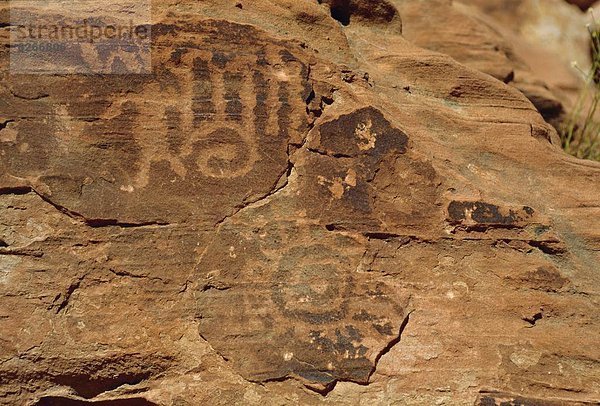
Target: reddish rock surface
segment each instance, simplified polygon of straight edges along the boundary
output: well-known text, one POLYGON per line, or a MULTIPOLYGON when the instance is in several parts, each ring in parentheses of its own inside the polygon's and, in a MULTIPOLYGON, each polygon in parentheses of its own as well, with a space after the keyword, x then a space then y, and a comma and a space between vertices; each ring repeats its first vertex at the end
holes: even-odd
POLYGON ((542 2, 535 0, 511 0, 439 1, 434 8, 430 3, 409 0, 401 2, 399 9, 404 17, 403 35, 412 42, 422 47, 447 54, 463 64, 486 73, 520 90, 536 107, 547 121, 558 127, 566 113, 571 110, 582 82, 582 74, 572 66, 575 61, 582 70, 590 65, 589 48, 589 34, 586 27, 590 17, 560 0, 550 0, 542 2))
POLYGON ((555 130, 523 93, 526 81, 510 85, 516 62, 500 37, 489 43, 491 30, 451 1, 213 1, 197 2, 165 1, 153 9, 153 69, 150 75, 8 75, 8 47, 0 49, 0 312, 0 403, 40 405, 357 404, 516 404, 582 405, 600 402, 600 194, 600 164, 569 157, 560 150, 555 130))

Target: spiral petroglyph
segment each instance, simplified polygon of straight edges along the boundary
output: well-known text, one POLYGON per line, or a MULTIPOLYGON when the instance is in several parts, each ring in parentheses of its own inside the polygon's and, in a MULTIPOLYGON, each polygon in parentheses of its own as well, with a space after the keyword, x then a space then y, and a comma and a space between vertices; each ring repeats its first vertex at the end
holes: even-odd
POLYGON ((203 286, 198 297, 201 335, 233 362, 243 375, 253 380, 274 379, 294 375, 315 388, 326 386, 338 380, 347 379, 367 383, 377 355, 386 344, 395 337, 404 314, 404 307, 398 304, 399 297, 386 282, 360 271, 363 258, 368 250, 368 241, 361 237, 329 232, 318 226, 289 221, 282 224, 273 223, 243 227, 224 225, 215 244, 207 248, 197 267, 198 277, 203 286))
POLYGON ((274 275, 275 283, 272 293, 272 299, 281 313, 286 317, 300 319, 307 322, 317 324, 329 323, 342 320, 348 311, 348 303, 355 283, 352 273, 348 271, 353 261, 342 252, 331 252, 322 245, 318 244, 307 246, 291 246, 281 257, 277 270, 274 275))
MULTIPOLYGON (((306 104, 312 90, 307 59, 300 49, 289 49, 251 27, 215 21, 207 21, 193 26, 157 25, 152 26, 153 42, 152 73, 148 75, 112 75, 101 81, 96 75, 57 79, 51 90, 61 95, 47 105, 49 120, 39 123, 40 143, 27 142, 29 149, 45 158, 35 161, 40 168, 48 162, 60 162, 60 168, 49 175, 47 186, 65 207, 93 218, 103 218, 116 208, 120 211, 117 217, 136 222, 155 221, 159 218, 200 218, 212 223, 221 219, 237 207, 267 194, 287 174, 291 145, 301 145, 309 129, 309 115, 306 104), (65 188, 53 183, 62 171, 74 179, 72 187, 65 188), (84 170, 76 173, 71 170, 81 161, 86 162, 84 170), (180 196, 192 197, 181 201, 180 196)), ((25 147, 16 144, 10 156, 18 157, 25 147)), ((24 176, 15 157, 15 175, 24 176)))
POLYGON ((135 111, 136 127, 142 128, 155 136, 135 138, 142 150, 132 187, 141 189, 149 184, 152 165, 165 160, 174 173, 184 179, 191 173, 224 180, 241 177, 248 174, 260 158, 258 151, 260 142, 269 142, 269 138, 283 137, 288 129, 281 126, 290 124, 292 118, 289 111, 290 75, 299 76, 299 64, 296 72, 287 72, 278 61, 271 64, 263 53, 229 57, 223 54, 193 49, 182 49, 171 55, 172 65, 163 77, 177 78, 177 83, 157 82, 146 85, 141 93, 129 95, 111 106, 104 116, 114 117, 122 113, 124 105, 128 105, 135 111), (269 72, 254 67, 268 67, 269 72), (162 99, 156 99, 155 94, 162 94, 162 99))
MULTIPOLYGON (((205 176, 225 179, 243 176, 251 171, 257 159, 256 129, 253 114, 257 104, 254 95, 252 71, 226 72, 209 67, 209 56, 200 52, 185 52, 180 61, 187 69, 179 73, 179 88, 167 88, 174 100, 179 93, 180 102, 171 104, 159 102, 161 106, 154 106, 151 98, 142 95, 139 101, 140 111, 139 120, 152 114, 155 108, 162 110, 158 140, 145 139, 140 141, 143 152, 138 173, 135 179, 135 187, 143 187, 147 185, 152 164, 160 160, 168 161, 172 170, 181 178, 185 178, 190 171, 195 171, 205 176)), ((152 94, 155 89, 148 89, 152 94)))

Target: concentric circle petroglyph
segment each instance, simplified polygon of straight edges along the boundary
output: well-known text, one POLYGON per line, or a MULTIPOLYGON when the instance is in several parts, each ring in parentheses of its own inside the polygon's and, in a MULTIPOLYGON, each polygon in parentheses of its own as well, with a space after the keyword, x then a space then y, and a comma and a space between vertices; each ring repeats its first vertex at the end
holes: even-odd
POLYGON ((367 382, 378 354, 395 336, 405 314, 393 290, 386 282, 359 270, 369 244, 366 239, 341 233, 332 233, 320 226, 290 221, 264 224, 254 223, 252 212, 245 212, 250 224, 224 224, 215 242, 203 254, 197 267, 197 275, 202 287, 198 296, 199 323, 200 332, 218 351, 232 361, 242 375, 252 380, 275 379, 287 376, 298 376, 311 385, 327 385, 339 379, 352 379, 358 382, 367 382))
POLYGON ((319 243, 307 246, 292 246, 282 253, 274 278, 276 282, 272 291, 272 299, 282 314, 286 317, 300 319, 304 321, 316 324, 330 323, 341 320, 346 316, 354 282, 352 275, 352 260, 343 252, 334 252, 319 243))

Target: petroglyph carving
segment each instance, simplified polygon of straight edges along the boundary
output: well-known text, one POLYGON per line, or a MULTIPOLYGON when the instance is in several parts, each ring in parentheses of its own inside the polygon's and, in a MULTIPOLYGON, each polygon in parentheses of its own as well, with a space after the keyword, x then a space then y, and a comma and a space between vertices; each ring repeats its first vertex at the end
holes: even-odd
POLYGON ((364 241, 347 235, 333 234, 320 227, 289 222, 284 224, 268 224, 262 227, 249 227, 243 230, 225 225, 219 237, 219 244, 209 247, 197 267, 200 278, 206 281, 198 303, 201 316, 200 329, 202 335, 234 362, 243 374, 251 379, 272 379, 296 375, 311 385, 327 385, 339 379, 346 379, 367 383, 377 355, 396 335, 404 313, 392 288, 383 281, 357 271, 367 248, 364 241), (267 348, 284 349, 282 353, 272 351, 267 348), (251 284, 250 280, 261 280, 259 284, 251 284))
MULTIPOLYGON (((233 72, 226 72, 221 69, 210 69, 208 55, 204 55, 200 52, 191 52, 181 56, 182 64, 191 68, 178 73, 180 88, 165 89, 170 93, 167 100, 180 100, 179 104, 153 100, 143 94, 137 104, 140 108, 139 121, 155 113, 156 108, 163 111, 156 140, 148 139, 139 139, 144 151, 138 174, 135 180, 135 187, 143 187, 148 184, 151 165, 158 160, 167 160, 175 173, 184 179, 189 170, 196 170, 206 176, 220 178, 232 178, 245 175, 252 169, 257 158, 256 127, 253 115, 257 105, 252 74, 249 70, 233 72)), ((149 93, 154 95, 157 90, 149 88, 149 93)))
MULTIPOLYGON (((148 185, 153 164, 167 161, 170 168, 180 179, 185 179, 196 173, 204 177, 227 180, 248 175, 260 158, 259 143, 272 143, 289 138, 289 133, 298 127, 302 116, 292 113, 291 97, 303 92, 299 80, 303 66, 294 62, 293 57, 285 51, 277 55, 281 60, 271 63, 263 52, 235 56, 193 49, 177 49, 165 63, 166 70, 159 75, 160 80, 146 84, 141 92, 128 94, 115 100, 101 117, 106 120, 112 120, 126 112, 135 123, 135 139, 141 150, 140 159, 136 166, 137 171, 129 188, 142 188, 148 185)), ((58 129, 84 132, 84 125, 68 115, 64 106, 59 106, 55 116, 62 118, 58 129)))

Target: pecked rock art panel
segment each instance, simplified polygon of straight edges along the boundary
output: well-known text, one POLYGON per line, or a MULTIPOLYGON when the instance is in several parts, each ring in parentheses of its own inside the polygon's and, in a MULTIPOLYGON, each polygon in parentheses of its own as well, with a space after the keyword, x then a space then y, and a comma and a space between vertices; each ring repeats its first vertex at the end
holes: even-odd
POLYGON ((55 204, 91 220, 110 219, 125 223, 138 223, 196 218, 213 224, 238 208, 267 194, 287 175, 289 144, 301 143, 308 126, 306 103, 310 90, 307 64, 285 46, 270 39, 251 27, 216 21, 206 21, 198 24, 158 25, 153 27, 153 72, 149 75, 111 76, 63 76, 35 82, 26 76, 12 77, 8 84, 8 115, 13 117, 16 134, 11 140, 0 142, 2 165, 10 175, 29 180, 36 189, 55 204), (25 104, 35 113, 25 119, 17 116, 25 104), (41 96, 27 102, 18 94, 35 93, 41 96))
POLYGON ((368 382, 381 354, 389 344, 398 340, 405 315, 406 300, 384 279, 362 270, 361 263, 368 249, 368 239, 343 233, 331 233, 321 226, 300 220, 276 222, 270 221, 259 224, 241 224, 227 223, 222 226, 215 243, 208 247, 197 267, 197 277, 201 287, 197 296, 200 334, 247 379, 260 382, 295 377, 316 390, 325 390, 338 381, 368 382))
MULTIPOLYGON (((377 178, 381 168, 397 165, 408 179, 416 178, 426 164, 409 153, 408 136, 393 125, 375 107, 366 107, 318 124, 309 135, 306 144, 292 155, 293 174, 285 188, 268 200, 245 209, 221 225, 214 241, 203 253, 196 268, 195 280, 199 283, 197 299, 200 334, 246 379, 259 382, 293 378, 322 393, 328 392, 339 381, 350 381, 362 384, 368 383, 381 355, 398 341, 407 316, 408 293, 399 289, 385 274, 369 271, 369 263, 376 254, 378 235, 391 232, 381 220, 400 213, 407 208, 422 204, 416 193, 405 187, 393 192, 403 196, 406 203, 389 201, 387 207, 374 203, 375 193, 388 180, 377 178)), ((419 191, 432 194, 431 210, 438 210, 433 202, 437 196, 436 172, 432 169, 426 174, 433 180, 421 183, 419 191)))
POLYGON ((442 209, 440 204, 442 179, 428 161, 416 155, 411 148, 408 135, 394 124, 377 108, 370 106, 360 108, 322 123, 316 130, 316 135, 309 139, 307 150, 297 159, 302 185, 302 193, 298 196, 299 204, 303 205, 309 217, 322 220, 333 229, 359 231, 365 233, 410 233, 423 229, 424 225, 442 219, 442 209), (324 205, 313 205, 314 201, 324 202, 324 205))

